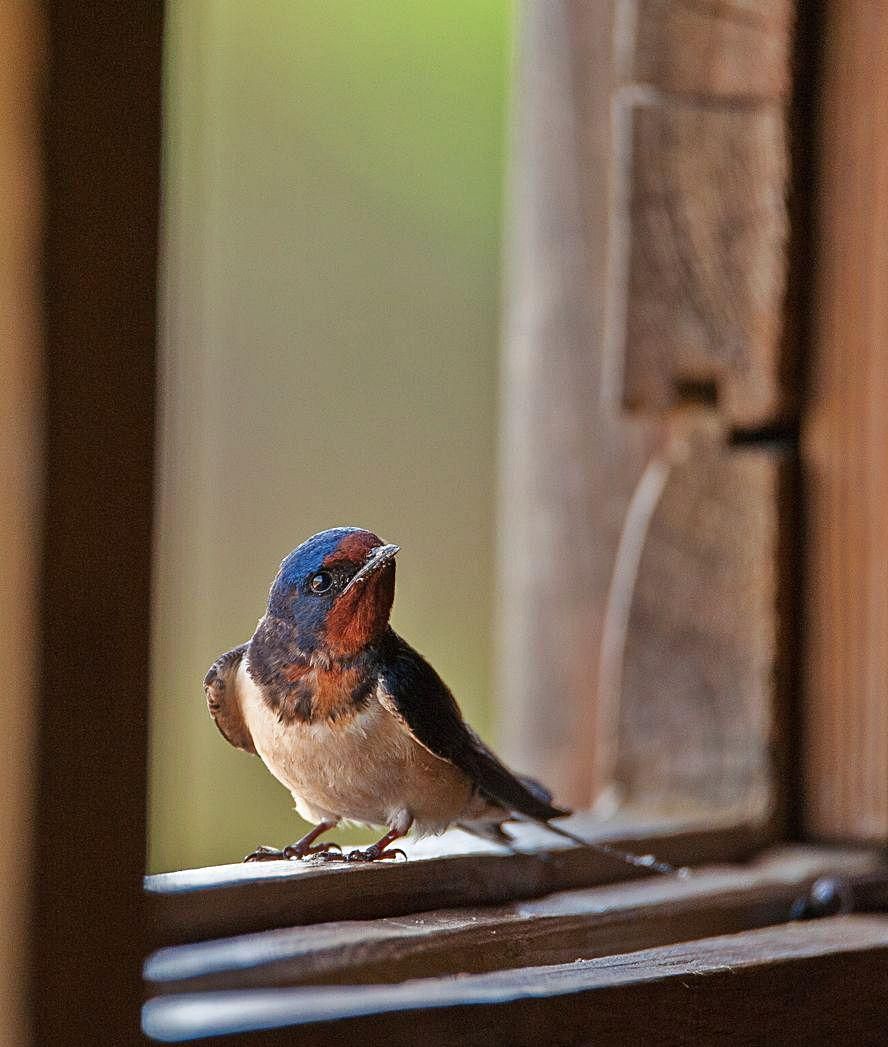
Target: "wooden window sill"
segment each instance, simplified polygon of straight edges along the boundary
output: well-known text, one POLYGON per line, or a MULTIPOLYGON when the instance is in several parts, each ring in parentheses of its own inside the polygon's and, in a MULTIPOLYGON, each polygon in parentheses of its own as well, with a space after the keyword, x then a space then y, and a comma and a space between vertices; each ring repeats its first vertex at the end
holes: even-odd
MULTIPOLYGON (((372 919, 446 907, 499 904, 520 898, 532 898, 562 890, 595 886, 647 875, 644 870, 575 846, 533 826, 517 826, 515 839, 525 853, 517 855, 459 832, 405 846, 411 860, 360 866, 315 862, 282 862, 226 865, 150 875, 145 879, 150 933, 157 946, 338 919, 372 919)), ((753 856, 768 840, 768 828, 760 824, 744 824, 732 819, 703 825, 660 821, 655 828, 627 819, 603 827, 600 819, 580 813, 564 823, 576 833, 640 855, 650 853, 677 866, 694 866, 717 861, 738 861, 753 856)))
POLYGON ((861 910, 888 908, 888 866, 873 852, 782 846, 742 864, 757 848, 753 827, 654 835, 625 832, 618 843, 699 867, 686 878, 644 876, 579 847, 505 857, 487 849, 375 866, 306 865, 229 866, 149 877, 148 888, 159 942, 189 942, 160 948, 146 963, 145 1030, 158 1040, 211 1039, 230 1033, 252 1044, 290 1042, 298 1025, 300 1043, 329 1042, 330 1036, 405 1036, 404 1042, 534 1042, 570 1041, 579 1031, 607 1042, 695 1042, 723 1012, 726 1022, 757 1022, 758 1033, 734 1042, 783 1042, 765 1035, 766 1024, 794 1015, 800 1020, 872 1021, 879 987, 885 992, 888 919, 859 914, 787 923, 817 879, 830 878, 842 885, 834 900, 861 910), (670 1028, 679 1005, 698 1033, 670 1028), (815 976, 827 995, 813 992, 815 976), (731 863, 708 865, 717 856, 731 863))

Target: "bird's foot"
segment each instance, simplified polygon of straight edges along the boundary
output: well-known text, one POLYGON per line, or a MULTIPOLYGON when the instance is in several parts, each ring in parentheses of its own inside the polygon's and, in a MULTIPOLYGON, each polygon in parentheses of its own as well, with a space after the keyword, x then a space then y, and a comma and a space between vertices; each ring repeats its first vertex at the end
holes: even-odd
POLYGON ((353 850, 346 856, 345 860, 349 862, 371 862, 390 859, 395 859, 400 855, 407 861, 407 855, 401 848, 384 848, 374 844, 364 850, 353 850))
POLYGON ((338 843, 330 841, 306 846, 295 844, 284 848, 284 856, 289 859, 300 859, 305 857, 324 856, 335 860, 342 858, 342 848, 338 843), (331 850, 337 853, 330 854, 331 850))
POLYGON ((323 842, 319 844, 306 845, 297 842, 282 849, 261 845, 248 855, 244 857, 243 862, 253 862, 283 860, 296 860, 311 856, 322 856, 331 860, 341 860, 341 846, 334 842, 323 842), (334 855, 328 854, 332 849, 340 853, 334 855))
POLYGON ((246 855, 243 859, 243 863, 266 861, 283 860, 285 856, 282 849, 272 847, 265 845, 260 845, 253 851, 246 855))

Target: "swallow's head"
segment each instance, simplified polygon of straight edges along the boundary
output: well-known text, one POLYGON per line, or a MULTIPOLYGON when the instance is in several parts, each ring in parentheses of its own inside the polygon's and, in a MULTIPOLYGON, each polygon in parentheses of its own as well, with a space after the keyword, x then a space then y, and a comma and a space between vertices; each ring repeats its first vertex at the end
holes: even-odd
POLYGON ((284 559, 270 590, 268 608, 271 615, 293 625, 297 645, 305 652, 321 651, 334 658, 353 655, 379 638, 386 629, 394 597, 396 545, 387 544, 370 531, 351 526, 324 531, 309 538, 284 559))

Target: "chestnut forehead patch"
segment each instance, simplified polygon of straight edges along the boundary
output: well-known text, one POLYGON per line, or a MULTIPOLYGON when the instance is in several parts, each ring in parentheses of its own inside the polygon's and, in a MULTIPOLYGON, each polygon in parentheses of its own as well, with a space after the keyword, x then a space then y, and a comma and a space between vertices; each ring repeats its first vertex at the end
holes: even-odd
POLYGON ((371 549, 383 544, 377 536, 362 528, 333 528, 312 536, 287 556, 282 562, 271 593, 285 594, 287 590, 299 585, 311 574, 318 571, 331 562, 348 562, 349 558, 340 552, 343 547, 357 553, 354 562, 361 563, 371 549))
POLYGON ((349 562, 357 564, 362 563, 372 550, 384 544, 378 536, 369 531, 355 531, 345 535, 334 549, 323 558, 322 565, 329 566, 336 563, 349 562))

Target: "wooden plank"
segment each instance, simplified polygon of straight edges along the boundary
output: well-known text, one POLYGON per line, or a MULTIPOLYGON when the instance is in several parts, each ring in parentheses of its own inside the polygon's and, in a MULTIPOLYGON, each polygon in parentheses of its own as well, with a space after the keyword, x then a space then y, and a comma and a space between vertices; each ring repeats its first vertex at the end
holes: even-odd
POLYGON ((737 811, 737 818, 765 818, 774 808, 778 792, 775 765, 784 742, 777 724, 785 666, 778 603, 779 563, 784 550, 779 500, 788 455, 774 444, 727 448, 718 421, 701 419, 677 432, 671 453, 671 471, 651 520, 641 559, 627 629, 619 699, 600 711, 618 730, 612 777, 624 802, 649 810, 674 807, 737 811))
POLYGON ((624 323, 614 317, 615 352, 625 355, 624 398, 631 409, 657 411, 680 404, 687 383, 712 383, 717 390, 719 411, 729 424, 742 427, 761 427, 786 413, 785 390, 781 387, 783 315, 789 222, 786 201, 788 178, 785 115, 781 105, 734 108, 674 100, 638 100, 631 94, 621 96, 618 126, 626 140, 617 148, 624 157, 627 241, 620 250, 625 258, 627 287, 624 323))
MULTIPOLYGON (((474 853, 452 853, 444 856, 355 867, 337 863, 293 862, 223 866, 154 875, 145 878, 152 939, 159 946, 330 920, 379 918, 447 907, 503 903, 520 898, 538 897, 555 891, 622 881, 645 874, 641 869, 564 842, 530 826, 517 837, 524 854, 511 855, 492 845, 480 844, 474 853)), ((655 829, 603 833, 600 821, 579 815, 565 824, 592 839, 601 839, 637 854, 651 853, 678 866, 744 859, 760 847, 764 836, 757 826, 713 825, 695 828, 661 821, 655 829)), ((453 839, 444 838, 444 846, 454 847, 453 839)))
POLYGON ((163 1041, 229 1042, 222 1037, 239 1034, 238 1044, 267 1045, 292 1043, 297 1027, 300 1045, 340 1042, 402 1042, 527 1045, 576 1043, 685 1045, 689 1043, 724 1044, 814 1045, 850 1042, 863 1047, 884 1043, 884 1002, 888 989, 888 916, 838 916, 567 964, 452 978, 420 979, 393 986, 313 987, 170 996, 147 1002, 142 1018, 148 1036, 163 1041))
POLYGON ((36 1042, 72 1045, 137 1042, 141 963, 144 957, 141 879, 144 872, 155 381, 156 261, 159 204, 162 2, 77 4, 51 0, 45 7, 48 84, 43 100, 46 218, 44 251, 46 464, 42 560, 41 645, 36 836, 31 935, 35 956, 32 993, 36 1042))
POLYGON ((503 754, 517 767, 544 780, 561 802, 585 808, 602 783, 590 754, 596 746, 597 662, 605 605, 623 515, 653 442, 655 426, 642 422, 625 425, 617 397, 602 393, 611 380, 604 345, 611 154, 610 109, 614 78, 612 51, 613 2, 556 1, 521 4, 512 166, 501 412, 501 473, 497 676, 496 703, 503 754))
MULTIPOLYGON (((552 895, 536 901, 497 907, 448 910, 370 921, 346 921, 275 930, 261 934, 163 949, 147 959, 145 973, 149 994, 312 984, 392 983, 412 978, 553 964, 728 933, 786 921, 817 880, 836 881, 848 905, 856 903, 858 885, 869 899, 879 884, 888 890, 888 864, 866 853, 797 848, 780 850, 756 861, 752 866, 703 868, 687 878, 660 878, 552 895)), ((827 902, 839 904, 838 894, 827 902)))
POLYGON ((40 42, 40 14, 37 4, 0 4, 0 38, 3 42, 3 61, 0 67, 0 352, 3 362, 0 392, 0 556, 3 578, 0 594, 0 674, 7 683, 0 691, 0 720, 4 725, 0 750, 0 838, 16 843, 2 849, 0 864, 0 1044, 27 1044, 27 977, 32 940, 28 930, 28 892, 32 873, 33 780, 31 769, 37 723, 34 708, 37 686, 37 595, 40 566, 36 521, 39 516, 41 457, 40 421, 41 291, 39 279, 41 255, 41 208, 40 102, 43 85, 40 42))
POLYGON ((807 484, 807 616, 803 786, 807 829, 821 838, 888 841, 888 644, 888 365, 884 348, 888 342, 888 172, 888 5, 843 3, 826 5, 820 143, 815 251, 817 260, 812 334, 814 351, 808 412, 803 431, 803 463, 807 484))
MULTIPOLYGON (((670 706, 689 708, 691 687, 703 683, 699 698, 717 688, 715 717, 697 718, 706 748, 688 763, 683 797, 677 757, 660 797, 703 806, 710 800, 777 810, 770 764, 782 699, 765 667, 783 670, 785 640, 775 592, 778 500, 785 501, 779 460, 725 449, 726 430, 771 425, 795 410, 787 394, 783 315, 787 234, 786 86, 790 40, 789 4, 555 2, 522 6, 504 362, 498 688, 503 751, 513 764, 542 778, 566 804, 617 806, 627 797, 656 797, 653 770, 670 762, 659 744, 647 763, 642 750, 652 738, 645 725, 670 720, 670 706), (643 505, 673 449, 672 430, 685 430, 688 399, 718 415, 723 426, 701 455, 670 474, 663 497, 672 519, 659 513, 646 548, 643 505), (754 605, 765 617, 742 625, 728 663, 720 665, 721 611, 737 604, 754 605), (671 571, 669 542, 679 547, 700 587, 693 588, 672 577, 673 602, 655 599, 656 583, 671 571), (706 94, 675 80, 681 69, 727 69, 728 81, 708 85, 706 94), (743 90, 740 77, 760 70, 763 53, 773 67, 743 90), (669 669, 641 682, 638 667, 646 663, 669 669), (739 486, 754 476, 752 502, 744 503, 739 486), (742 722, 728 719, 739 685, 742 722), (699 516, 677 511, 683 497, 690 497, 699 516), (727 557, 724 573, 713 567, 720 551, 727 557), (718 765, 708 792, 705 768, 718 765), (682 634, 679 615, 694 621, 682 634), (654 49, 665 64, 651 66, 654 49)), ((689 738, 677 726, 667 742, 687 754, 689 738)))
POLYGON ((790 86, 790 58, 793 3, 789 0, 766 0, 761 4, 684 0, 624 0, 622 49, 630 61, 624 77, 631 82, 649 84, 667 92, 732 100, 772 99, 787 97, 790 86))

